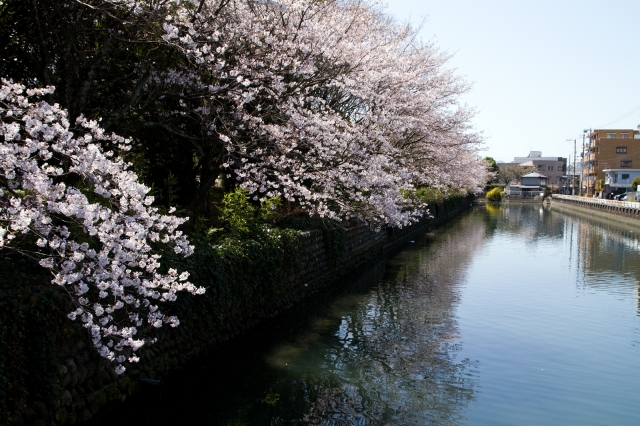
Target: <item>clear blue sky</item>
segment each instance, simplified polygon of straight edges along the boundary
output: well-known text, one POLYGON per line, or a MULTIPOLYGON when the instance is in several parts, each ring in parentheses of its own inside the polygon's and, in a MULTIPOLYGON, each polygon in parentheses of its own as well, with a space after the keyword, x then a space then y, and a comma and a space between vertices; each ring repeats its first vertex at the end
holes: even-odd
POLYGON ((512 161, 514 156, 526 156, 530 150, 542 151, 543 156, 573 157, 573 143, 565 140, 581 137, 584 128, 636 128, 640 123, 640 0, 579 1, 575 0, 393 0, 388 3, 388 13, 402 22, 408 20, 417 25, 426 17, 421 33, 422 39, 434 41, 439 48, 454 55, 450 62, 451 67, 475 85, 464 101, 479 110, 473 124, 484 132, 487 148, 481 153, 503 161, 512 161), (617 120, 629 112, 627 117, 617 120))

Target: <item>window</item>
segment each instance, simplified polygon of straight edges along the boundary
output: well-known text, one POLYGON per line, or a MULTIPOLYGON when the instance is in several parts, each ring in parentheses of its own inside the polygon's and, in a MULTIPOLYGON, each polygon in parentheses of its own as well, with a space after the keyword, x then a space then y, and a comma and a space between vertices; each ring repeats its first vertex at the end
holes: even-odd
POLYGON ((628 139, 629 137, 629 133, 621 133, 621 139, 628 139))
POLYGON ((627 153, 627 147, 616 147, 616 153, 618 154, 627 153))
POLYGON ((621 174, 621 179, 629 179, 629 174, 621 174))
POLYGON ((621 160, 620 165, 622 167, 631 167, 632 161, 633 160, 621 160))
POLYGON ((606 138, 608 139, 612 139, 616 137, 616 133, 606 133, 606 138))

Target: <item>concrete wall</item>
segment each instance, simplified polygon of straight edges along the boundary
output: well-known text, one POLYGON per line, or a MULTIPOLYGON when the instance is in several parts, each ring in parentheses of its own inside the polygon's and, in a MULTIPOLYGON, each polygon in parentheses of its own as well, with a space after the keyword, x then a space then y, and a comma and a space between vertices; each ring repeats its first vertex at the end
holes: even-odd
POLYGON ((640 225, 640 202, 620 201, 581 197, 577 196, 561 195, 553 194, 551 206, 555 208, 563 208, 579 210, 583 212, 589 212, 590 215, 618 222, 631 224, 636 226, 640 225))

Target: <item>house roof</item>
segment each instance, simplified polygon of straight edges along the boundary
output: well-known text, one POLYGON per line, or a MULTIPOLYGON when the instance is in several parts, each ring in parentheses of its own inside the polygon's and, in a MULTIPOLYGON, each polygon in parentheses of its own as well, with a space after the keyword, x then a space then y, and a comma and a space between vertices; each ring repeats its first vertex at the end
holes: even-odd
POLYGON ((536 172, 532 172, 525 175, 521 176, 521 178, 549 178, 546 176, 536 172))

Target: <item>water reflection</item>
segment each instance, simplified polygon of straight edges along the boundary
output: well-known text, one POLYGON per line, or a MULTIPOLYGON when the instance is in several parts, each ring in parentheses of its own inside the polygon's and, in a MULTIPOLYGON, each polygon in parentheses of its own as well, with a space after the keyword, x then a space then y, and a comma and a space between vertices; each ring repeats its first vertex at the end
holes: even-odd
POLYGON ((634 226, 575 212, 565 211, 558 212, 552 209, 549 214, 556 222, 564 221, 564 233, 568 232, 573 236, 572 242, 577 252, 577 266, 580 271, 579 284, 587 288, 614 294, 628 295, 632 293, 637 297, 640 279, 640 224, 634 226))
POLYGON ((382 281, 367 293, 348 295, 339 299, 331 306, 326 317, 317 320, 311 331, 274 349, 268 356, 269 363, 276 368, 288 367, 289 376, 301 378, 313 377, 313 384, 304 379, 308 387, 300 383, 299 387, 312 390, 305 395, 308 402, 305 412, 294 421, 303 424, 457 424, 463 421, 465 408, 474 395, 476 369, 473 362, 456 357, 460 347, 455 311, 459 298, 459 284, 464 276, 466 264, 482 242, 485 228, 477 217, 467 217, 455 223, 455 227, 435 234, 389 261, 382 281))
POLYGON ((526 205, 480 206, 369 270, 339 296, 323 299, 294 315, 229 344, 179 372, 166 376, 162 395, 152 401, 139 400, 119 411, 117 420, 105 417, 101 424, 286 425, 428 425, 491 424, 607 424, 600 403, 615 407, 614 419, 635 419, 633 411, 628 409, 630 395, 640 395, 636 353, 628 350, 629 343, 640 345, 640 328, 620 313, 638 300, 640 230, 561 212, 543 205, 526 205), (638 380, 624 381, 627 373, 638 380))
POLYGON ((480 208, 471 214, 482 216, 490 231, 486 244, 476 258, 463 291, 463 301, 457 311, 463 347, 460 355, 479 360, 482 392, 476 403, 470 404, 466 413, 470 424, 542 424, 565 425, 639 424, 640 418, 636 409, 640 374, 637 362, 639 338, 638 291, 639 231, 626 225, 617 225, 611 220, 601 221, 588 214, 580 215, 551 206, 506 204, 489 208, 480 208), (494 265, 493 274, 489 272, 488 264, 494 265))
POLYGON ((516 235, 524 239, 528 245, 535 247, 549 240, 564 240, 563 252, 567 253, 567 269, 577 268, 578 272, 576 285, 611 293, 637 294, 639 290, 640 276, 640 223, 635 227, 610 220, 602 219, 588 214, 558 209, 547 205, 535 204, 506 204, 504 205, 487 205, 484 212, 478 212, 490 226, 491 235, 497 231, 516 235))
MULTIPOLYGON (((149 402, 143 394, 122 410, 117 420, 118 424, 271 425, 368 425, 459 424, 464 422, 464 410, 476 395, 477 363, 458 357, 461 347, 455 312, 460 298, 460 285, 470 261, 485 239, 485 227, 480 216, 470 215, 456 220, 446 227, 419 239, 405 250, 368 271, 339 296, 300 315, 225 346, 215 353, 179 372, 165 377, 161 396, 149 402)), ((115 420, 106 416, 93 424, 108 424, 115 420)))
POLYGON ((562 238, 563 234, 563 220, 561 216, 557 215, 553 215, 548 205, 533 203, 525 204, 507 203, 503 205, 492 205, 480 206, 476 213, 491 219, 494 224, 494 230, 516 234, 524 238, 529 243, 534 243, 541 239, 550 238, 562 238))

